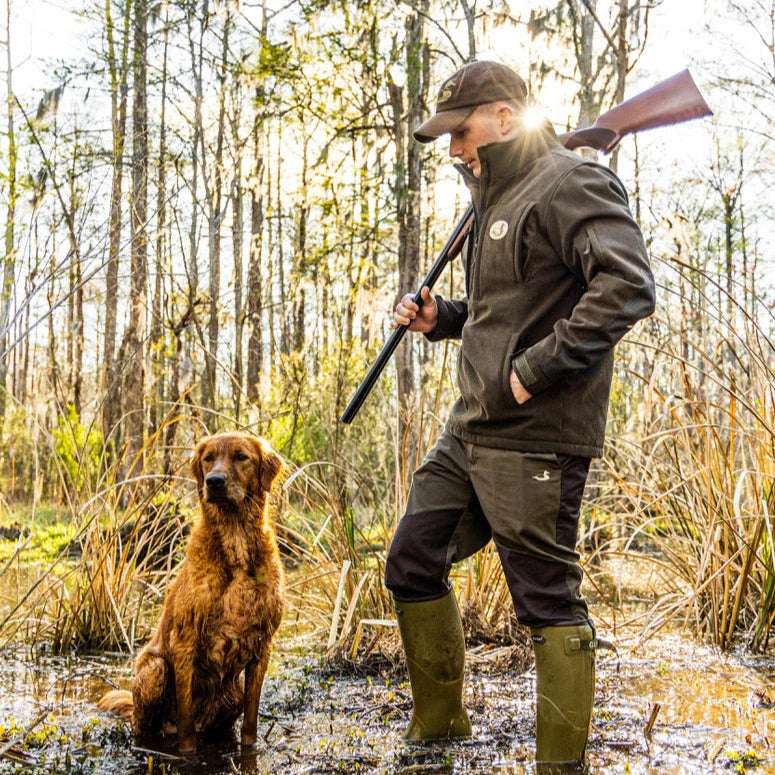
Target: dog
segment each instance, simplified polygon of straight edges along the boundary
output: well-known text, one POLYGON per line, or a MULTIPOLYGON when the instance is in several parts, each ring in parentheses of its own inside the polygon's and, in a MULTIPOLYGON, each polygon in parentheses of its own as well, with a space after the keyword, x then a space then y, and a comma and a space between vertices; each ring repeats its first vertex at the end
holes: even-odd
POLYGON ((281 460, 263 440, 243 433, 225 433, 206 438, 197 445, 191 463, 191 473, 197 484, 201 513, 191 533, 182 567, 166 596, 159 624, 149 643, 142 648, 135 661, 135 677, 132 692, 119 690, 108 692, 97 705, 131 720, 136 735, 176 734, 180 753, 196 751, 196 733, 214 733, 229 729, 244 711, 241 738, 242 746, 255 746, 260 695, 274 636, 284 612, 284 578, 274 530, 267 518, 267 493, 281 469, 281 460))

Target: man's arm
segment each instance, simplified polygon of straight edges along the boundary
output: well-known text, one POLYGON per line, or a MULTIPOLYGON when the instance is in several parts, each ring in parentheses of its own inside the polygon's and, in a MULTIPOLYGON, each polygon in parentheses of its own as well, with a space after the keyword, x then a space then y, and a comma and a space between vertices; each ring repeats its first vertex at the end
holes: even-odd
POLYGON ((438 312, 437 326, 425 335, 431 341, 437 341, 449 338, 461 338, 462 330, 468 315, 468 306, 466 300, 445 300, 440 296, 436 296, 435 300, 438 312))
POLYGON ((395 328, 400 325, 408 326, 409 330, 424 333, 430 341, 436 341, 447 338, 459 338, 467 316, 467 302, 446 300, 439 296, 431 297, 430 290, 427 286, 420 291, 424 306, 420 307, 413 301, 413 294, 406 294, 396 306, 391 327, 395 328))
POLYGON ((640 319, 653 313, 655 302, 654 281, 642 235, 628 208, 626 192, 617 177, 605 168, 586 164, 572 169, 559 181, 540 214, 552 244, 563 262, 587 287, 568 319, 557 320, 551 334, 515 356, 511 364, 519 381, 529 394, 534 395, 594 364, 640 319))

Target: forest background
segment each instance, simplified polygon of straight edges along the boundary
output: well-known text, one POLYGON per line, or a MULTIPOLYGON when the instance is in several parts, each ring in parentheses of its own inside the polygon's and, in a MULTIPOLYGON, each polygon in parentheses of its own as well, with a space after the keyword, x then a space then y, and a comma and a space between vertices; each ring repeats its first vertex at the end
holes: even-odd
MULTIPOLYGON (((775 115, 775 2, 579 0, 509 3, 492 0, 413 0, 409 2, 109 0, 80 3, 4 0, 0 202, 3 236, 0 299, 0 518, 21 525, 21 538, 2 572, 25 555, 42 523, 61 528, 62 544, 0 623, 3 640, 26 636, 64 650, 74 647, 133 648, 148 632, 138 612, 154 607, 176 563, 159 566, 148 559, 194 512, 193 484, 185 476, 192 444, 209 432, 238 428, 264 435, 288 461, 276 508, 286 550, 304 563, 290 585, 292 602, 328 645, 357 653, 364 623, 390 616, 380 568, 414 468, 437 436, 455 394, 456 342, 433 345, 410 335, 351 427, 336 420, 389 331, 390 311, 398 294, 415 288, 468 202, 449 165, 444 142, 420 147, 409 133, 432 110, 441 80, 473 57, 498 59, 522 73, 538 105, 559 131, 589 125, 600 112, 689 65, 715 114, 713 119, 627 138, 605 163, 619 171, 646 239, 659 288, 657 315, 638 325, 618 349, 606 454, 592 469, 579 539, 589 580, 615 613, 623 599, 611 563, 632 559, 648 565, 648 607, 637 615, 646 633, 677 617, 724 647, 740 636, 755 650, 767 649, 775 620, 773 335, 773 119, 775 115)), ((468 613, 493 637, 511 637, 514 625, 494 554, 486 551, 458 575, 468 613)), ((462 296, 462 271, 454 263, 438 285, 444 295, 462 296)))

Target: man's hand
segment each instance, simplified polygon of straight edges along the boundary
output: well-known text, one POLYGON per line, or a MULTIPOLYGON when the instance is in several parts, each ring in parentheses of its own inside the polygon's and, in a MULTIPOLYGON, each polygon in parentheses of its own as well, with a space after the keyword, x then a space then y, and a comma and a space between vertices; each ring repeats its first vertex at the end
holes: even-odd
POLYGON ((414 294, 407 294, 400 300, 395 309, 391 327, 396 328, 400 325, 408 326, 408 330, 429 333, 435 329, 438 321, 438 308, 435 300, 430 294, 430 288, 426 286, 421 289, 421 297, 424 305, 420 307, 413 302, 414 294))
POLYGON ((510 387, 513 395, 518 404, 523 404, 533 396, 522 385, 514 370, 510 369, 509 381, 510 387))

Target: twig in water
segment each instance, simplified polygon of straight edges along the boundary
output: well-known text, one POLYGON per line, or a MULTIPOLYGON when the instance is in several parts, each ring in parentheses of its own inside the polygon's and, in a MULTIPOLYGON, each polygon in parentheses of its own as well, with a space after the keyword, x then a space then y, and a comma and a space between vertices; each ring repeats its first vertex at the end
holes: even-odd
POLYGON ((724 745, 724 739, 720 740, 708 751, 707 760, 709 764, 713 764, 721 751, 724 745))
POLYGON ((138 752, 169 759, 184 762, 189 760, 185 757, 151 749, 136 746, 132 746, 130 750, 138 752))
POLYGON ((661 703, 655 702, 652 707, 650 717, 644 731, 645 736, 648 738, 650 737, 658 715, 661 708, 661 703))

